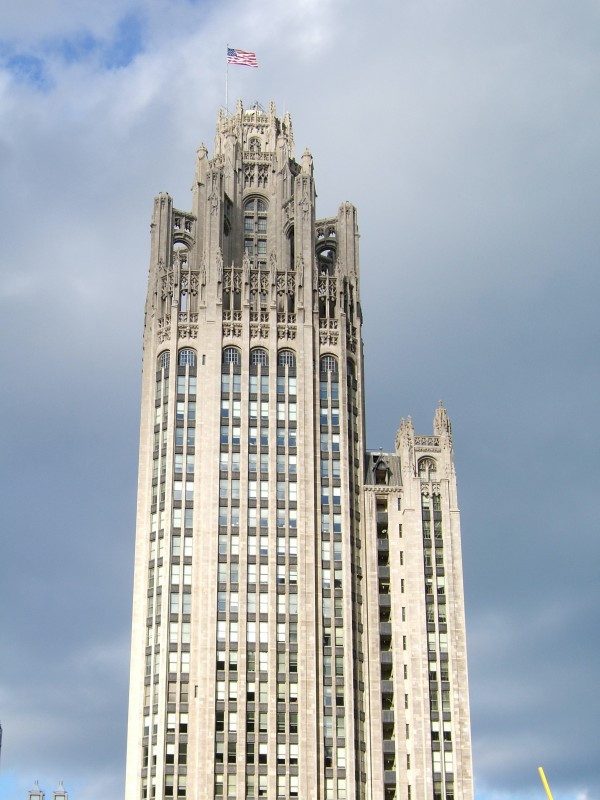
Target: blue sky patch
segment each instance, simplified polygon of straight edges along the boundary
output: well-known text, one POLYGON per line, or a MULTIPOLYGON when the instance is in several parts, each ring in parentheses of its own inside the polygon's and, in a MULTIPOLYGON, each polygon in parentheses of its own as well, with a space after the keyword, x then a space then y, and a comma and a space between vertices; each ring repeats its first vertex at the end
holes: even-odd
POLYGON ((144 26, 141 14, 130 13, 123 17, 118 24, 112 42, 106 44, 102 58, 103 66, 109 69, 121 68, 129 65, 139 53, 144 50, 144 26))
POLYGON ((0 41, 0 66, 7 70, 18 82, 25 83, 42 90, 47 90, 52 87, 49 72, 49 65, 53 60, 69 65, 93 61, 102 70, 111 70, 127 67, 144 48, 144 34, 145 24, 141 14, 129 13, 121 17, 107 38, 99 38, 89 31, 84 29, 65 37, 57 37, 41 42, 27 52, 19 52, 19 44, 0 41))
POLYGON ((102 43, 88 31, 81 31, 73 36, 62 40, 54 44, 51 49, 60 56, 65 63, 70 64, 77 63, 85 60, 90 56, 97 52, 102 43))
POLYGON ((45 61, 40 57, 24 53, 16 53, 3 58, 3 65, 14 78, 19 82, 31 85, 41 90, 47 90, 50 86, 50 80, 45 61))

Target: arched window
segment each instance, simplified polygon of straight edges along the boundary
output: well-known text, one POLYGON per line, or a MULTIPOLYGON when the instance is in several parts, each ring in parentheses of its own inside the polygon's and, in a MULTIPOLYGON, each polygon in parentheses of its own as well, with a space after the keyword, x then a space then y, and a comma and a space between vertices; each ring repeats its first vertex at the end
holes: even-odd
POLYGON ((267 252, 267 204, 263 199, 254 197, 248 200, 244 206, 244 249, 255 266, 266 266, 267 252))
POLYGON ((241 363, 240 352, 237 348, 233 347, 228 347, 223 350, 223 364, 230 364, 238 366, 241 363))
POLYGON ((292 226, 289 231, 287 237, 288 246, 289 262, 289 266, 291 269, 295 269, 295 242, 294 227, 292 226))
POLYGON ((424 457, 418 463, 418 472, 421 480, 437 480, 437 466, 435 460, 430 457, 424 457))
POLYGON ((254 366, 268 366, 268 355, 265 349, 260 348, 256 348, 251 351, 250 357, 251 365, 254 366))
POLYGON ((194 350, 188 348, 180 350, 179 355, 179 360, 178 362, 180 366, 196 366, 196 354, 194 350))
POLYGON ((296 362, 295 355, 292 351, 288 350, 281 350, 278 355, 278 365, 280 366, 295 367, 296 362))
POLYGON ((330 372, 337 373, 338 369, 338 365, 337 360, 334 356, 330 355, 326 355, 321 358, 320 363, 320 372, 330 372))
POLYGON ((159 355, 158 360, 158 368, 163 370, 168 369, 170 362, 170 351, 164 351, 159 355))
POLYGON ((332 276, 334 274, 334 270, 336 257, 336 250, 330 246, 326 246, 317 251, 317 255, 318 271, 320 275, 328 275, 332 276))

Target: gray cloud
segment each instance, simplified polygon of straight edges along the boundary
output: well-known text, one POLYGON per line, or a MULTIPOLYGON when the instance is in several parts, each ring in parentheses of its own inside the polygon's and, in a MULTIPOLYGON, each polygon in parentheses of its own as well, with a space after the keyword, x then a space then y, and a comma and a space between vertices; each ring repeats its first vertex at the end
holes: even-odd
POLYGON ((479 797, 507 800, 540 795, 537 765, 544 764, 557 799, 600 798, 596 726, 599 620, 596 592, 600 548, 595 510, 598 376, 598 147, 600 139, 598 5, 588 1, 567 8, 563 3, 379 2, 369 8, 353 0, 205 4, 180 2, 169 16, 160 2, 145 3, 142 42, 130 64, 108 70, 99 58, 67 60, 47 43, 88 34, 109 43, 134 5, 30 1, 3 20, 5 40, 0 48, 1 314, 5 376, 1 384, 4 508, 0 577, 2 589, 0 708, 4 737, 1 785, 8 800, 21 798, 36 777, 48 792, 61 777, 76 800, 120 796, 123 778, 141 338, 151 202, 157 191, 168 190, 180 208, 188 205, 195 149, 202 140, 211 146, 217 109, 224 100, 224 43, 257 50, 260 70, 229 70, 229 97, 276 104, 292 113, 298 155, 308 145, 314 154, 320 213, 327 217, 347 198, 359 206, 370 446, 390 448, 401 416, 412 414, 418 432, 429 432, 435 404, 443 397, 453 420, 462 511, 475 767, 479 797), (2 60, 14 51, 40 57, 52 81, 46 91, 18 80, 2 60))

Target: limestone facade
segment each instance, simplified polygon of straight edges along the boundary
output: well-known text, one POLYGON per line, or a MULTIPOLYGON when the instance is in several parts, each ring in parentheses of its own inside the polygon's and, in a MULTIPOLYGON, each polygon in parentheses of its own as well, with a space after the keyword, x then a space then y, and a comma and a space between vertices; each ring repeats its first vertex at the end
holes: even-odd
POLYGON ((401 423, 394 454, 366 452, 357 215, 351 203, 342 203, 335 218, 316 219, 312 155, 307 151, 296 162, 291 119, 256 105, 246 111, 239 102, 234 114, 219 113, 213 156, 202 145, 197 152, 191 211, 178 211, 168 193, 155 197, 151 229, 151 256, 145 316, 126 789, 126 799, 301 798, 308 800, 472 798, 472 786, 460 537, 450 425, 444 408, 437 409, 432 437, 415 436, 410 422, 401 423))

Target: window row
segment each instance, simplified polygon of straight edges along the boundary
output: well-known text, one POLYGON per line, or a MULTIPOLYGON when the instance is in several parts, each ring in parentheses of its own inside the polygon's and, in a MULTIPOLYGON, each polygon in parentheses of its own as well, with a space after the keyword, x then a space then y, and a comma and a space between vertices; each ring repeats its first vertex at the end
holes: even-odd
MULTIPOLYGON (((242 354, 240 349, 236 347, 230 346, 223 349, 222 364, 238 366, 242 364, 242 354)), ((255 348, 250 351, 250 366, 267 366, 269 362, 268 359, 268 352, 262 348, 255 348)), ((338 373, 338 362, 336 357, 332 355, 326 355, 321 357, 320 362, 320 373, 338 373)), ((287 367, 296 367, 296 357, 294 352, 290 350, 280 350, 277 355, 277 362, 278 366, 287 367)), ((331 382, 337 382, 337 378, 331 377, 331 382)))
MULTIPOLYGON (((227 347, 223 349, 222 364, 240 366, 242 357, 240 349, 235 347, 227 347)), ((183 348, 178 353, 177 360, 179 366, 196 366, 197 360, 196 351, 190 348, 183 348)), ((268 351, 262 348, 255 348, 250 351, 250 365, 255 366, 268 366, 268 351)), ((338 373, 338 361, 334 355, 325 355, 320 358, 320 373, 338 373)), ((280 350, 277 356, 277 366, 296 367, 295 353, 290 350, 280 350)), ((158 355, 158 370, 168 369, 170 365, 170 351, 166 350, 158 355)))
MULTIPOLYGON (((246 798, 261 797, 268 797, 269 775, 254 775, 248 774, 245 779, 246 783, 245 794, 246 798)), ((226 796, 231 797, 237 796, 237 776, 233 774, 215 774, 214 797, 226 796)), ((277 775, 277 797, 297 798, 299 791, 299 779, 297 775, 290 775, 288 780, 287 775, 277 775)), ((342 798, 338 791, 338 800, 345 800, 346 796, 345 791, 342 798)))
MULTIPOLYGON (((269 610, 269 606, 273 598, 268 592, 262 592, 248 591, 247 595, 246 610, 248 614, 268 614, 269 610)), ((236 591, 225 592, 220 590, 217 594, 217 610, 220 612, 238 613, 240 608, 239 601, 239 593, 236 591)), ((298 595, 294 593, 277 595, 277 613, 282 615, 289 614, 294 615, 298 613, 298 595)))
MULTIPOLYGON (((269 555, 269 536, 266 534, 258 536, 249 533, 246 541, 247 549, 247 555, 250 557, 269 555)), ((218 539, 218 547, 219 555, 224 555, 239 556, 240 552, 240 538, 238 534, 229 534, 220 533, 218 539)), ((276 540, 276 552, 278 556, 285 556, 287 551, 287 555, 293 557, 297 557, 297 538, 294 534, 287 537, 283 536, 278 536, 276 540)))
MULTIPOLYGON (((247 499, 252 500, 268 500, 270 496, 268 480, 249 480, 247 486, 247 499)), ((297 491, 298 483, 291 481, 276 481, 276 500, 281 501, 296 502, 298 498, 297 491)), ((236 500, 240 499, 240 480, 235 478, 231 480, 225 479, 220 479, 219 494, 220 498, 226 498, 236 500)), ((182 500, 182 481, 174 481, 174 499, 182 500)), ((337 487, 332 487, 333 504, 341 504, 341 489, 337 487)), ((185 499, 193 499, 193 481, 186 481, 185 499)), ((322 502, 329 502, 329 489, 325 487, 322 491, 322 496, 328 498, 322 502)))
MULTIPOLYGON (((222 361, 223 365, 228 365, 239 366, 242 362, 242 354, 239 348, 230 346, 223 349, 222 361)), ((260 348, 256 348, 250 351, 250 364, 253 366, 268 366, 268 352, 264 349, 260 348)), ((277 356, 277 362, 278 366, 289 367, 295 367, 296 361, 294 352, 289 350, 280 350, 277 356)))
MULTIPOLYGON (((192 349, 188 348, 184 348, 179 351, 177 360, 179 366, 196 366, 196 352, 192 349)), ((170 351, 166 350, 158 355, 158 369, 163 370, 168 369, 170 365, 170 351)))

